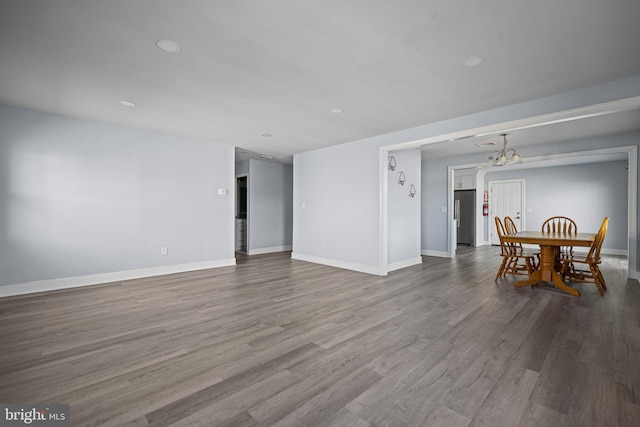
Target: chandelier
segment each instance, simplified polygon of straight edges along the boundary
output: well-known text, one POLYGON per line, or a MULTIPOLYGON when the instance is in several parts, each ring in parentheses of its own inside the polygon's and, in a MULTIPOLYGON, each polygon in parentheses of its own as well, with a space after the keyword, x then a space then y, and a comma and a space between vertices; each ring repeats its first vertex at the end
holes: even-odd
POLYGON ((504 137, 503 148, 501 151, 494 153, 488 157, 486 164, 489 166, 502 166, 506 164, 511 164, 522 163, 522 159, 515 149, 507 149, 507 133, 500 135, 504 137), (495 158, 492 156, 497 155, 495 158))

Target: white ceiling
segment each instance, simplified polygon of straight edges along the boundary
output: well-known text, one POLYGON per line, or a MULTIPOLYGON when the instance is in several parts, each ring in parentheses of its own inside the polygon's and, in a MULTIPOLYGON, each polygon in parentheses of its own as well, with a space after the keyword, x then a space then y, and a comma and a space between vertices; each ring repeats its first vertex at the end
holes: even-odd
POLYGON ((289 162, 292 154, 382 134, 639 74, 640 0, 489 0, 481 1, 373 0, 272 1, 150 0, 3 0, 0 16, 0 103, 107 122, 204 138, 289 162), (181 53, 168 54, 155 47, 159 39, 172 39, 182 46, 181 53), (473 69, 461 66, 464 59, 472 55, 482 55, 486 61, 473 69), (120 99, 137 103, 134 109, 118 105, 120 99), (342 114, 329 113, 332 106, 344 109, 342 114))

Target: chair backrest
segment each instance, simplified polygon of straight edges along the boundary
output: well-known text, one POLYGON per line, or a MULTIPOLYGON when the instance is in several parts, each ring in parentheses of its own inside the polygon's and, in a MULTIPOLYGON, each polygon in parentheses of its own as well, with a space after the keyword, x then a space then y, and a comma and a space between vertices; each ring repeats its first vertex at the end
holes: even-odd
POLYGON ((589 251, 587 255, 587 259, 589 262, 600 263, 600 254, 603 242, 607 232, 609 219, 608 217, 605 217, 598 232, 595 237, 594 242, 589 251))
POLYGON ((505 227, 502 222, 498 216, 496 216, 495 219, 496 228, 499 239, 502 252, 502 255, 506 256, 507 255, 513 255, 515 250, 513 245, 504 241, 503 237, 506 233, 505 227))
POLYGON ((507 234, 511 234, 516 233, 518 232, 516 224, 514 220, 509 216, 505 216, 504 221, 504 227, 507 234))
POLYGON ((503 242, 503 237, 505 233, 505 230, 502 222, 498 216, 495 216, 495 222, 497 234, 499 239, 502 252, 502 255, 507 255, 508 253, 508 249, 504 241, 503 242))
MULTIPOLYGON (((513 234, 518 232, 518 230, 515 221, 509 216, 505 216, 504 221, 504 229, 507 234, 513 234)), ((522 243, 507 243, 511 251, 517 251, 522 250, 523 246, 522 243)))
POLYGON ((570 218, 562 216, 554 216, 549 218, 543 223, 541 232, 556 233, 564 233, 573 234, 577 233, 577 226, 575 222, 570 218))

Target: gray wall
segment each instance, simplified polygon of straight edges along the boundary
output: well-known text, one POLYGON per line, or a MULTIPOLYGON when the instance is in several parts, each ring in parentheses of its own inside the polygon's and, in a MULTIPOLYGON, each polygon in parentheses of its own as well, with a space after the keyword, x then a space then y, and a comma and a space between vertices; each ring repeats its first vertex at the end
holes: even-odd
POLYGON ((235 163, 235 172, 236 176, 246 174, 248 174, 249 170, 249 159, 245 160, 239 161, 235 163))
MULTIPOLYGON (((294 220, 293 257, 327 263, 364 272, 377 273, 379 265, 379 156, 378 147, 387 141, 382 137, 374 141, 364 140, 294 156, 294 220)), ((397 177, 397 172, 389 175, 389 245, 388 262, 400 262, 420 256, 420 194, 413 199, 408 196, 408 187, 412 182, 420 192, 420 154, 417 149, 395 153, 399 170, 404 169, 407 181, 404 187, 390 182, 397 177)))
POLYGON ((234 258, 234 147, 206 141, 116 126, 0 105, 0 284, 4 285, 60 278, 234 258), (218 188, 228 188, 229 195, 218 195, 218 188), (161 246, 168 247, 168 255, 160 256, 161 246))
POLYGON ((266 249, 289 249, 292 243, 293 215, 292 211, 293 195, 293 166, 272 162, 249 159, 248 204, 249 254, 266 249))
POLYGON ((447 176, 449 159, 427 159, 422 161, 422 198, 421 221, 422 225, 421 232, 421 246, 423 251, 439 252, 443 254, 447 253, 448 249, 447 207, 448 181, 447 176))
POLYGON ((379 255, 378 248, 379 195, 378 160, 378 150, 369 146, 366 142, 357 142, 294 155, 294 204, 293 257, 304 257, 304 259, 333 260, 349 265, 354 269, 377 268, 379 255))
POLYGON ((524 227, 528 230, 539 230, 544 220, 552 216, 560 215, 569 217, 575 220, 580 232, 596 232, 605 216, 609 217, 609 227, 603 247, 608 249, 627 250, 628 243, 627 232, 628 206, 627 198, 628 178, 627 161, 616 161, 599 163, 504 172, 494 172, 487 174, 485 182, 500 180, 517 179, 525 179, 525 222, 524 227))
POLYGON ((395 171, 389 171, 388 198, 388 263, 390 264, 413 260, 421 257, 420 236, 420 181, 421 171, 420 158, 421 154, 419 150, 415 149, 388 153, 395 157, 397 165, 395 171), (398 184, 399 172, 404 171, 405 179, 405 185, 398 184), (409 188, 412 183, 415 187, 416 193, 413 198, 409 196, 409 188))

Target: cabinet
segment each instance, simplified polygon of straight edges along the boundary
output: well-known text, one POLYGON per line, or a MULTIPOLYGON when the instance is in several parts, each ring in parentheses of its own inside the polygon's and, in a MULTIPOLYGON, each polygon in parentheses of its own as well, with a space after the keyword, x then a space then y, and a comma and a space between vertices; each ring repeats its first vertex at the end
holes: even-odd
POLYGON ((456 174, 454 182, 455 186, 454 190, 469 189, 475 189, 475 175, 463 175, 459 176, 456 174))
POLYGON ((246 252, 247 250, 247 218, 236 218, 235 229, 235 251, 246 252))

